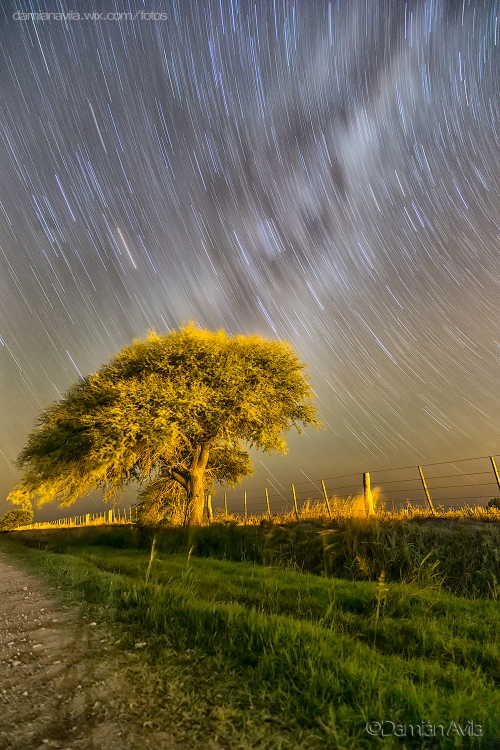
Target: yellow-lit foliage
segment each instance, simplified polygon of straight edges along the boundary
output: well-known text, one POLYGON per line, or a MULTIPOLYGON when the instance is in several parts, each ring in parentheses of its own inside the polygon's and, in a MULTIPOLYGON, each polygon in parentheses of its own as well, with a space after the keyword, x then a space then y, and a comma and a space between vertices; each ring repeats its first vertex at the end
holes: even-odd
POLYGON ((201 523, 205 491, 215 482, 232 485, 254 472, 246 448, 253 447, 269 452, 286 452, 286 432, 293 426, 317 424, 312 399, 313 393, 303 365, 288 342, 266 340, 258 336, 230 336, 224 331, 212 332, 190 325, 162 336, 152 332, 143 340, 134 341, 94 374, 78 381, 61 400, 44 410, 19 457, 18 465, 25 473, 10 499, 15 502, 35 499, 39 506, 57 498, 61 506, 69 506, 80 496, 99 488, 104 490, 105 499, 114 499, 128 482, 135 480, 149 488, 142 496, 143 503, 169 499, 173 482, 181 486, 185 500, 185 517, 188 522, 201 523))
MULTIPOLYGON (((483 506, 473 506, 465 505, 459 509, 447 510, 438 507, 434 514, 425 506, 416 506, 409 503, 398 510, 389 510, 384 508, 384 504, 379 489, 372 490, 374 499, 375 513, 371 518, 375 520, 410 520, 414 519, 475 520, 479 522, 500 522, 500 509, 483 506)), ((301 522, 316 522, 341 521, 355 519, 365 519, 363 495, 344 497, 333 496, 329 501, 331 515, 329 515, 326 503, 322 500, 307 499, 299 509, 299 517, 301 522)), ((253 525, 260 525, 268 516, 264 514, 248 514, 246 520, 242 513, 225 513, 223 509, 218 508, 215 513, 215 521, 227 521, 240 524, 253 525)), ((296 518, 295 511, 291 507, 272 514, 272 522, 278 524, 296 524, 296 518)))

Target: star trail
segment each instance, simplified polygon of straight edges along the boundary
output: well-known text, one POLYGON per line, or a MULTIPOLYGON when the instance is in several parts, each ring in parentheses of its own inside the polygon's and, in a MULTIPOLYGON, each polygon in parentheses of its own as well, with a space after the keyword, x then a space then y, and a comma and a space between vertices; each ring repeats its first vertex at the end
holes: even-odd
POLYGON ((38 2, 3 2, 0 11, 0 492, 0 513, 17 476, 12 464, 42 408, 132 340, 152 328, 161 332, 193 319, 205 327, 288 339, 308 362, 325 430, 291 438, 288 458, 256 456, 255 486, 263 486, 270 470, 281 482, 298 480, 299 470, 313 477, 498 453, 500 449, 500 313, 500 108, 499 103, 500 5, 497 1, 391 0, 229 0, 142 2, 38 2))

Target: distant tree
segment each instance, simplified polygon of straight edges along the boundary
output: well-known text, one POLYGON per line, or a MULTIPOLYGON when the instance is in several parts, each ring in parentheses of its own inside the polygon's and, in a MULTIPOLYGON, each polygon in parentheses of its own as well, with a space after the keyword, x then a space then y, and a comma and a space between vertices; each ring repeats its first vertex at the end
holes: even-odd
POLYGON ((223 331, 213 332, 190 325, 162 336, 152 332, 143 340, 134 341, 94 374, 80 380, 70 388, 64 397, 44 410, 16 463, 25 473, 9 499, 16 503, 36 501, 39 505, 57 499, 61 506, 69 506, 80 496, 98 488, 104 489, 104 500, 114 498, 130 481, 137 480, 144 488, 140 500, 145 508, 154 506, 165 507, 174 500, 181 503, 184 523, 198 524, 202 522, 205 491, 217 483, 232 485, 254 472, 247 448, 252 447, 269 452, 286 452, 285 434, 292 426, 302 431, 300 425, 318 424, 312 400, 313 391, 303 365, 289 343, 252 336, 231 336, 223 331))
POLYGON ((32 523, 34 515, 32 510, 24 509, 15 509, 7 512, 0 517, 0 532, 5 531, 10 531, 32 523))

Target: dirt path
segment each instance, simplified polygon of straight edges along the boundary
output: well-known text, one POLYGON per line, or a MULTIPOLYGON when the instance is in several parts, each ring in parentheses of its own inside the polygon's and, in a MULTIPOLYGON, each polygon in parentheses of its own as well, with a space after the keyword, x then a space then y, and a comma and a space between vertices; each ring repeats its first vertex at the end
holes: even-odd
POLYGON ((79 610, 62 604, 54 589, 20 569, 0 548, 0 750, 44 750, 51 747, 66 750, 138 750, 149 747, 161 750, 186 750, 166 732, 154 730, 155 706, 151 704, 151 692, 138 651, 118 651, 98 624, 89 622, 79 610))

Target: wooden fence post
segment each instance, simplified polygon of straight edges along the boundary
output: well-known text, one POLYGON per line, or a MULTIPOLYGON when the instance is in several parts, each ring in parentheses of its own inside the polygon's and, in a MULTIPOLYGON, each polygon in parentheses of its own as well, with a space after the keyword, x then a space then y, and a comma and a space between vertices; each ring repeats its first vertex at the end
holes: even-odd
POLYGON ((363 476, 363 484, 364 498, 365 512, 368 517, 374 514, 374 510, 373 497, 371 491, 370 473, 364 471, 363 476))
POLYGON ((321 483, 324 496, 327 509, 328 515, 331 520, 332 517, 331 510, 328 496, 324 480, 321 480, 321 483))
POLYGON ((244 500, 244 517, 246 523, 246 521, 248 516, 247 503, 247 492, 245 489, 243 498, 244 500))
POLYGON ((108 523, 111 524, 113 523, 113 511, 112 509, 108 511, 108 523))
POLYGON ((435 515, 435 511, 431 497, 428 489, 423 471, 422 467, 418 465, 418 468, 423 487, 426 498, 430 509, 433 515, 435 515))
POLYGON ((228 517, 228 510, 227 497, 227 493, 224 493, 224 502, 225 516, 228 517))
POLYGON ((291 485, 292 489, 293 497, 294 510, 297 522, 301 521, 300 520, 298 508, 297 501, 296 493, 294 484, 291 485))
POLYGON ((490 460, 492 465, 495 476, 499 490, 500 488, 500 475, 496 465, 495 458, 494 456, 490 456, 490 460))
POLYGON ((271 519, 272 515, 271 514, 271 510, 269 498, 268 488, 266 486, 265 491, 265 492, 267 511, 269 519, 271 519))
POLYGON ((212 498, 211 494, 208 494, 207 499, 207 514, 209 523, 212 523, 213 521, 212 499, 212 498))

